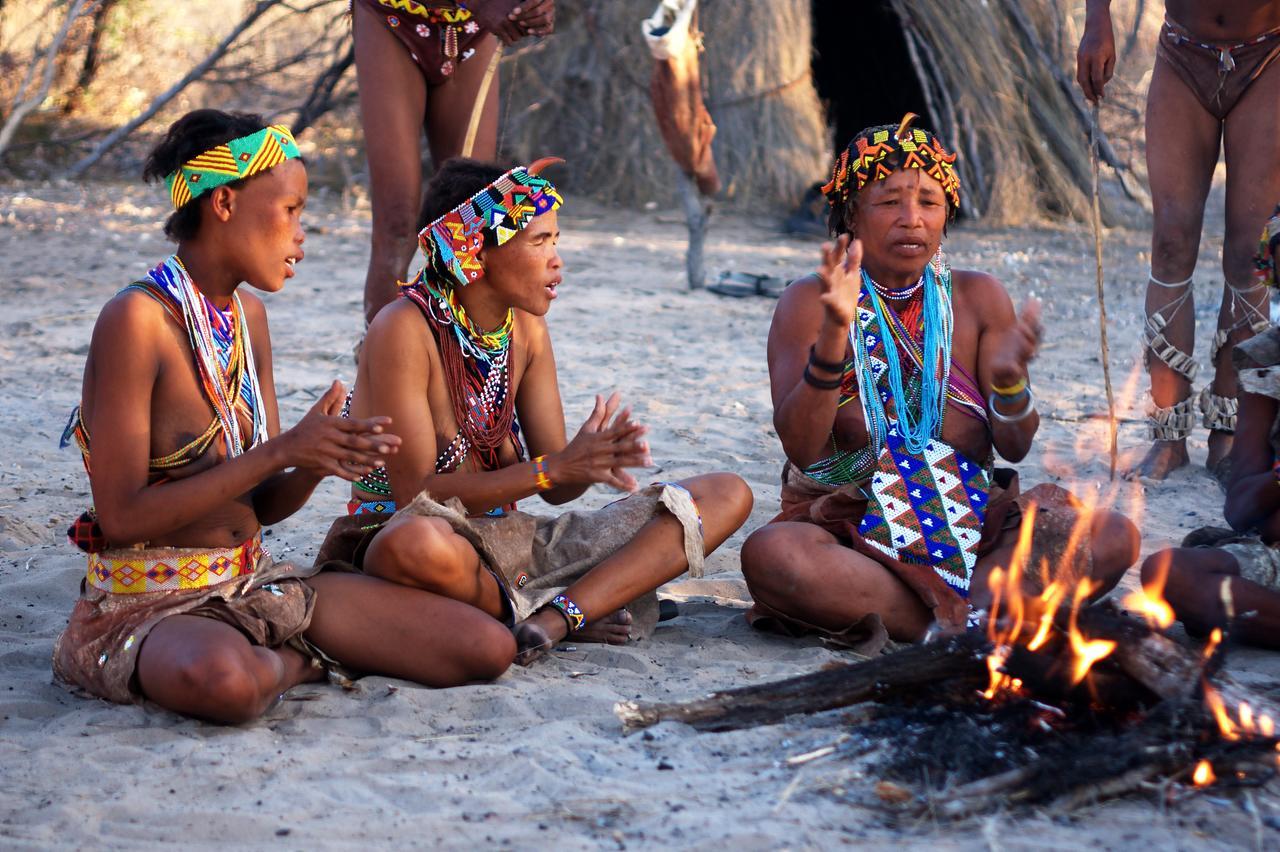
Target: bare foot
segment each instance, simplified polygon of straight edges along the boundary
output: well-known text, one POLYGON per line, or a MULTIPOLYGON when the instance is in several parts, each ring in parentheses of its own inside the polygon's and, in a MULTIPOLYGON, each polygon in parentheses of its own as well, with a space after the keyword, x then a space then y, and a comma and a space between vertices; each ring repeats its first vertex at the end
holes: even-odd
POLYGON ((512 630, 517 646, 515 663, 522 666, 530 665, 547 654, 562 639, 568 634, 568 626, 563 616, 556 610, 549 606, 536 612, 527 619, 514 626, 512 630))
POLYGON ((1233 441, 1233 433, 1216 430, 1211 430, 1208 439, 1208 454, 1205 465, 1210 474, 1216 478, 1220 486, 1225 489, 1230 473, 1230 462, 1229 455, 1233 441))
MULTIPOLYGON (((527 666, 546 655, 551 649, 568 635, 568 624, 555 608, 548 607, 538 611, 512 629, 517 645, 516 664, 527 666)), ((602 619, 589 623, 581 630, 574 634, 575 641, 604 643, 617 645, 624 644, 629 640, 632 615, 625 609, 619 609, 602 619)))
POLYGON ((1130 480, 1139 480, 1144 479, 1161 481, 1167 478, 1174 470, 1188 465, 1189 461, 1185 440, 1175 441, 1154 441, 1143 460, 1123 474, 1124 478, 1130 480))
POLYGON ((575 641, 596 642, 617 645, 625 644, 630 638, 630 632, 632 621, 632 615, 623 607, 600 620, 589 624, 573 636, 575 641))

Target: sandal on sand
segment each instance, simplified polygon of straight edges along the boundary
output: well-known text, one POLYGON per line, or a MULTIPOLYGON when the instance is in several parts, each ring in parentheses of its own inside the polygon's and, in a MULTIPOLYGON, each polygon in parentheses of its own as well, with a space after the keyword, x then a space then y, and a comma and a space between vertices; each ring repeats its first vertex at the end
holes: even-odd
POLYGON ((715 283, 707 287, 707 291, 721 295, 736 298, 740 298, 758 295, 777 298, 787 286, 787 282, 775 276, 724 270, 715 283))
POLYGON ((676 601, 668 599, 659 599, 658 604, 658 622, 665 622, 677 618, 680 613, 676 601))

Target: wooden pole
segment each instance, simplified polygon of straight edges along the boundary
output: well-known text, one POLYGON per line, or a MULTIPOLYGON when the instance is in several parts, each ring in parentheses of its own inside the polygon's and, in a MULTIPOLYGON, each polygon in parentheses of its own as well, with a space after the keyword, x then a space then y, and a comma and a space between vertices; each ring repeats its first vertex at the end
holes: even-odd
POLYGON ((1099 105, 1096 100, 1093 105, 1093 120, 1090 127, 1090 144, 1092 175, 1092 214, 1096 267, 1096 283, 1099 306, 1100 344, 1105 390, 1107 399, 1110 446, 1110 478, 1114 481, 1116 473, 1118 448, 1118 424, 1116 416, 1114 396, 1109 367, 1109 351, 1104 286, 1101 214, 1100 209, 1099 167, 1099 139, 1100 117, 1099 105))
POLYGON ((491 86, 493 78, 497 71, 504 51, 504 45, 499 43, 492 57, 483 77, 471 112, 461 156, 471 157, 488 92, 491 86))

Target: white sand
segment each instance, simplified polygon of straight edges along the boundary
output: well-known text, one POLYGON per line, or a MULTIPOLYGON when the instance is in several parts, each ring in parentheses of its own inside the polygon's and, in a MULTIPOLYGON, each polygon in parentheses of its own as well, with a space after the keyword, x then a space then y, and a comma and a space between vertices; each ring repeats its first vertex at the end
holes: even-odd
MULTIPOLYGON (((827 847, 838 843, 939 848, 1065 848, 1277 846, 1280 802, 1271 792, 1254 793, 1254 814, 1213 792, 1162 810, 1151 796, 1093 807, 1063 819, 1041 814, 998 815, 953 826, 898 821, 877 806, 868 762, 837 757, 790 769, 783 760, 834 741, 846 725, 840 712, 732 734, 709 735, 670 723, 624 738, 611 709, 617 700, 679 698, 807 671, 840 657, 811 641, 788 641, 751 633, 740 616, 747 600, 737 558, 742 532, 709 560, 707 578, 668 585, 665 593, 687 603, 650 641, 622 648, 572 646, 530 669, 514 668, 493 685, 435 691, 374 676, 352 693, 321 685, 298 688, 263 720, 236 729, 203 724, 160 711, 77 698, 52 683, 48 656, 76 595, 84 563, 62 537, 66 525, 88 502, 87 483, 74 450, 57 451, 57 437, 77 396, 90 330, 101 303, 170 250, 158 230, 165 211, 159 193, 130 187, 0 186, 0 357, 0 631, 0 847, 99 846, 142 848, 165 842, 293 847, 374 845, 664 847, 726 848, 827 847)), ((664 479, 724 468, 745 476, 757 495, 749 532, 776 513, 781 452, 773 432, 763 346, 774 302, 761 298, 731 300, 683 289, 683 228, 669 214, 621 214, 572 200, 562 218, 567 277, 550 317, 571 428, 586 414, 592 393, 618 387, 652 428, 652 448, 664 479)), ((1090 234, 1073 228, 1007 230, 955 229, 949 243, 953 262, 1000 276, 1017 302, 1032 293, 1046 299, 1047 346, 1034 374, 1044 420, 1037 449, 1021 468, 1024 483, 1059 480, 1078 490, 1107 489, 1104 423, 1080 418, 1103 411, 1090 234)), ((291 424, 335 375, 349 378, 369 228, 367 211, 343 211, 334 199, 316 198, 309 209, 308 257, 285 293, 269 299, 283 421, 291 424)), ((1143 554, 1176 542, 1190 527, 1221 522, 1221 494, 1197 467, 1154 489, 1125 485, 1115 499, 1124 508, 1146 502, 1143 554)), ((1106 238, 1114 369, 1119 389, 1134 372, 1148 235, 1119 229, 1106 238)), ((793 276, 811 269, 818 247, 739 218, 720 218, 709 245, 709 266, 793 276)), ((343 510, 344 487, 329 482, 299 516, 269 531, 267 542, 276 556, 310 561, 331 517, 343 510)), ((1220 280, 1218 250, 1206 248, 1201 260, 1201 358, 1220 280)), ((1241 651, 1231 665, 1265 687, 1280 669, 1272 655, 1241 651)), ((1121 447, 1130 456, 1144 447, 1138 405, 1126 405, 1121 447)), ((1220 192, 1205 244, 1220 246, 1220 192)), ((599 506, 612 495, 594 491, 582 502, 599 506)), ((1193 459, 1205 457, 1202 430, 1193 443, 1193 459)))

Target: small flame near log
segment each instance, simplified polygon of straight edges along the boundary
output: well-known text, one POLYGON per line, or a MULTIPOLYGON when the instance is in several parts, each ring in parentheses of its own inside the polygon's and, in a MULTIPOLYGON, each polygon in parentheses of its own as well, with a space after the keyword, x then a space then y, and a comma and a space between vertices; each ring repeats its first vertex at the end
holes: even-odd
POLYGON ((1211 785, 1217 780, 1209 761, 1203 758, 1195 767, 1192 778, 1195 786, 1200 787, 1211 785))

